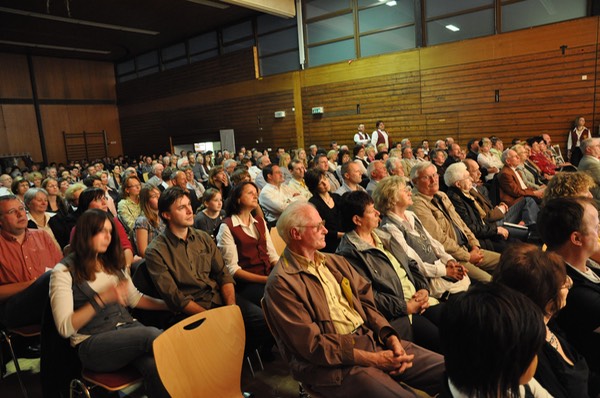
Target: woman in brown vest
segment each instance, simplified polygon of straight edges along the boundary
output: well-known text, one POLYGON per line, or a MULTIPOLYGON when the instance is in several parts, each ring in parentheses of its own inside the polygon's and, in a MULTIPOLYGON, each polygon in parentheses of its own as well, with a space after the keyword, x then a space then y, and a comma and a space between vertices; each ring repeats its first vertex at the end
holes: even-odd
POLYGON ((591 137, 591 133, 589 129, 585 125, 585 118, 582 116, 578 116, 575 121, 575 127, 569 132, 567 144, 567 161, 578 167, 579 162, 583 156, 580 147, 580 142, 583 140, 591 137))
POLYGON ((257 214, 252 214, 258 207, 258 189, 253 182, 242 182, 233 189, 226 204, 226 213, 228 217, 223 220, 217 235, 217 244, 223 255, 224 261, 230 272, 236 280, 236 292, 258 306, 264 293, 264 287, 271 269, 280 258, 273 245, 265 220, 257 214))

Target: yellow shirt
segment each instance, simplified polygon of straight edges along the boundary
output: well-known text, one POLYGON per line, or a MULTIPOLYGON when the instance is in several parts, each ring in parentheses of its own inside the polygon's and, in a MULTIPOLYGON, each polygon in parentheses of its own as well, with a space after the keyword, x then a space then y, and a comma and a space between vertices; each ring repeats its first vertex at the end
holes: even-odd
MULTIPOLYGON (((400 280, 405 301, 407 302, 413 297, 416 292, 416 289, 414 285, 410 280, 405 270, 401 265, 393 254, 385 249, 382 242, 377 235, 373 233, 372 236, 376 245, 376 247, 380 250, 387 256, 391 263, 395 272, 400 280)), ((408 315, 409 319, 412 324, 412 315, 408 315)))
POLYGON ((324 291, 326 298, 332 321, 336 330, 340 334, 350 334, 364 323, 361 317, 344 295, 340 286, 331 272, 325 265, 325 256, 318 252, 315 253, 316 263, 302 256, 290 251, 290 254, 293 255, 301 266, 306 268, 307 272, 317 277, 324 291))

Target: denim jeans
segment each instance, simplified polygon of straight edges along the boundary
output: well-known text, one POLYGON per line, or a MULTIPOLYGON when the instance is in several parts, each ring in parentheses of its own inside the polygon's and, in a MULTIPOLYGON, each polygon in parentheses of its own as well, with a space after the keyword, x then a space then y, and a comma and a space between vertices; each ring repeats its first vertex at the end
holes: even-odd
POLYGON ((152 344, 155 338, 161 334, 162 330, 152 327, 147 327, 138 322, 120 326, 114 330, 93 335, 78 345, 78 354, 84 368, 99 372, 113 372, 131 363, 142 374, 147 395, 152 398, 156 397, 161 398, 169 396, 159 377, 152 350, 152 344))

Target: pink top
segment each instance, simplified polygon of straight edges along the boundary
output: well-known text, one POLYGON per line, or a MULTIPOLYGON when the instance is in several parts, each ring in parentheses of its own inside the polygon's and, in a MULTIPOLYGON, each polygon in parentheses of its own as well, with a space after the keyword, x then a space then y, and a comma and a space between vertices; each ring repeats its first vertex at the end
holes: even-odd
POLYGON ((43 274, 47 268, 53 268, 63 257, 62 253, 60 252, 50 236, 44 230, 37 230, 29 229, 25 231, 25 236, 22 245, 12 236, 2 231, 0 233, 0 285, 16 283, 29 281, 37 278, 43 274))

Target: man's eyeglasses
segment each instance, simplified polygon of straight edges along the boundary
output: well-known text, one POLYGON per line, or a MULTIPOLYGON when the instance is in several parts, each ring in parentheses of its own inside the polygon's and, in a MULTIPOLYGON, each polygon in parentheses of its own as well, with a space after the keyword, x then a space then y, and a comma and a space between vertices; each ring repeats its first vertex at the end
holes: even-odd
POLYGON ((419 177, 420 180, 423 181, 434 181, 438 179, 439 177, 439 176, 436 172, 435 174, 429 175, 424 175, 419 177))
POLYGON ((297 226, 297 228, 314 228, 318 230, 324 227, 325 227, 325 220, 322 220, 321 222, 315 225, 307 225, 297 226))

